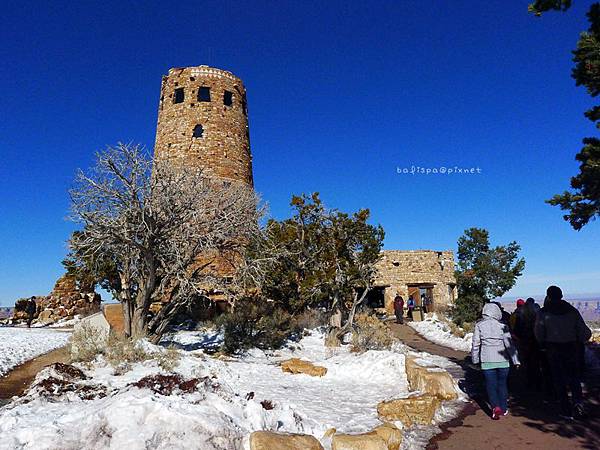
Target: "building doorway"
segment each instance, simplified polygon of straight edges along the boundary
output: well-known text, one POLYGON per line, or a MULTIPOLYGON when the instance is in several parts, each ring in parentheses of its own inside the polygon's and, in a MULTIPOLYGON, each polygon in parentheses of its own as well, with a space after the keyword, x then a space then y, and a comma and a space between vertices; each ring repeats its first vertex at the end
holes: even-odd
POLYGON ((423 312, 433 312, 435 304, 435 299, 433 294, 433 290, 434 286, 430 284, 419 284, 417 285, 408 285, 408 297, 413 299, 415 303, 415 306, 419 307, 423 312))

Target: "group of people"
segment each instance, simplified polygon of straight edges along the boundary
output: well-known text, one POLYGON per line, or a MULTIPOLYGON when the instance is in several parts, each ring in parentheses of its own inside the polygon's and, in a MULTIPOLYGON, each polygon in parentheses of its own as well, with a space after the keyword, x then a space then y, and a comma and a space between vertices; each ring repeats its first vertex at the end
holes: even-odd
MULTIPOLYGON (((395 298, 393 303, 394 311, 396 318, 396 323, 403 324, 404 322, 404 299, 398 293, 395 298)), ((406 305, 407 307, 407 317, 412 320, 414 311, 416 304, 415 300, 411 297, 409 297, 406 305)))
POLYGON ((563 293, 558 286, 550 286, 547 290, 544 305, 541 309, 532 298, 526 300, 518 299, 516 311, 511 315, 503 311, 499 303, 493 302, 484 305, 481 319, 476 323, 473 335, 471 356, 473 364, 480 364, 485 378, 487 393, 494 421, 508 414, 508 377, 511 363, 518 369, 522 365, 530 387, 542 385, 546 387, 546 393, 555 396, 560 405, 559 415, 565 419, 584 418, 585 414, 581 382, 584 365, 584 345, 591 337, 591 331, 587 326, 578 310, 563 299, 563 293))

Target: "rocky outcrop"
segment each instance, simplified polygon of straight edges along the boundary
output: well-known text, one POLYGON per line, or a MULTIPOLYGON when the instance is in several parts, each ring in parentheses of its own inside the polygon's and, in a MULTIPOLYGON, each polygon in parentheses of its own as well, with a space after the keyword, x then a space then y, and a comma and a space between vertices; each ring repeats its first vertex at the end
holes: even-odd
POLYGON ((401 421, 406 428, 416 424, 430 425, 432 421, 436 411, 440 404, 440 400, 435 396, 427 394, 421 394, 416 396, 380 402, 377 406, 377 411, 380 419, 388 422, 401 421))
POLYGON ((327 373, 327 368, 320 366, 314 365, 313 363, 296 358, 292 358, 281 363, 281 367, 284 372, 295 374, 299 374, 303 373, 311 376, 322 377, 327 373))
POLYGON ((402 432, 392 424, 386 423, 375 428, 371 432, 360 434, 337 434, 332 437, 332 450, 399 450, 402 442, 402 432))
MULTIPOLYGON (((58 279, 51 293, 47 296, 39 296, 34 298, 37 305, 35 317, 40 324, 47 324, 55 322, 61 319, 72 319, 76 315, 86 316, 100 311, 100 304, 101 300, 100 295, 94 292, 93 288, 78 285, 75 278, 67 274, 58 279)), ((20 299, 15 306, 15 313, 13 316, 13 322, 15 322, 27 319, 27 313, 20 308, 20 304, 25 299, 20 299)))
POLYGON ((435 396, 441 400, 454 400, 458 398, 454 382, 450 374, 446 371, 438 367, 428 366, 417 362, 415 357, 407 355, 405 359, 405 365, 408 382, 411 390, 435 396))
POLYGON ((250 450, 323 450, 323 448, 319 442, 315 437, 309 435, 297 434, 279 433, 268 431, 255 431, 250 436, 250 450))

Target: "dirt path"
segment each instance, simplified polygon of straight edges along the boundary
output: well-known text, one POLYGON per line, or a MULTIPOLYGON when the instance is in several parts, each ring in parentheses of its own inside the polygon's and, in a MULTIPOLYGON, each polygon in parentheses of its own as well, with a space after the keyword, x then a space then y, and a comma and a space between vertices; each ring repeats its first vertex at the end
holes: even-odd
POLYGON ((40 370, 46 366, 58 362, 67 363, 69 360, 69 352, 67 347, 63 347, 39 356, 16 367, 5 376, 0 379, 0 406, 7 403, 12 397, 21 395, 27 388, 40 370))
POLYGON ((526 448, 550 450, 579 449, 600 449, 600 382, 598 374, 594 374, 586 385, 590 418, 585 421, 567 422, 558 420, 555 413, 557 405, 545 401, 539 393, 528 391, 518 377, 511 377, 510 382, 511 399, 509 404, 510 414, 498 421, 491 421, 486 410, 482 376, 480 372, 469 367, 465 360, 467 353, 456 351, 427 341, 406 325, 391 324, 392 331, 404 342, 418 351, 422 351, 446 357, 460 365, 461 369, 452 373, 463 390, 468 393, 472 401, 468 403, 458 418, 442 426, 443 432, 432 439, 427 449, 453 450, 508 449, 522 449, 526 448))

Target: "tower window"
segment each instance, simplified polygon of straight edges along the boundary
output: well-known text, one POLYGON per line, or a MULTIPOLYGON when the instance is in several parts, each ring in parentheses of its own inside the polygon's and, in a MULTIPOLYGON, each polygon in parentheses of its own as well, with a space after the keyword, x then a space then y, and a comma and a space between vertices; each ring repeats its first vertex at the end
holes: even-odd
POLYGON ((211 88, 203 86, 199 88, 198 93, 198 101, 203 102, 211 102, 210 89, 211 88))
POLYGON ((173 102, 174 104, 181 103, 184 101, 184 96, 185 98, 184 92, 184 88, 176 88, 174 92, 173 102))
POLYGON ((193 137, 198 138, 202 138, 203 136, 203 130, 204 132, 202 125, 199 124, 195 126, 193 132, 193 137))
POLYGON ((223 102, 225 106, 232 106, 233 102, 233 93, 229 91, 225 90, 224 93, 223 102))

